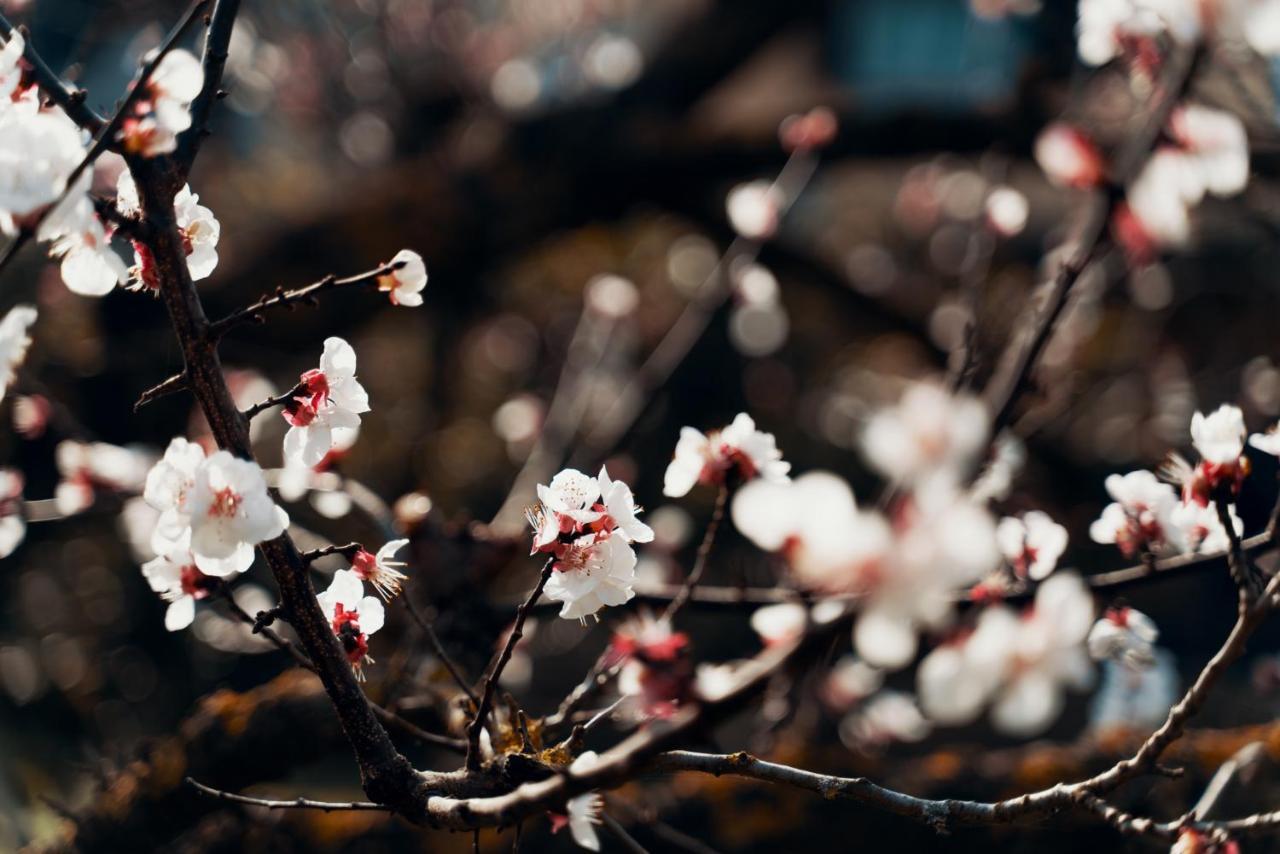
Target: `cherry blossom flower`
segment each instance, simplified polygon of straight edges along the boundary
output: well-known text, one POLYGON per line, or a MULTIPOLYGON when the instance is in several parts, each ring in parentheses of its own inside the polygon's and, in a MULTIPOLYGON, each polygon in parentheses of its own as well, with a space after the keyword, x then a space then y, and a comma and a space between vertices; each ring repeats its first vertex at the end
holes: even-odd
POLYGON ((1181 43, 1191 43, 1200 37, 1203 24, 1197 0, 1081 0, 1078 9, 1078 51, 1082 60, 1089 65, 1101 65, 1121 56, 1132 56, 1146 71, 1159 61, 1155 38, 1164 32, 1181 43))
POLYGON ((922 714, 915 698, 903 692, 891 690, 883 690, 875 695, 860 708, 845 717, 840 726, 841 738, 852 747, 864 750, 879 749, 896 742, 919 742, 930 734, 932 727, 930 721, 922 714))
MULTIPOLYGON (((553 833, 557 833, 567 826, 575 843, 582 848, 593 851, 600 851, 600 843, 595 827, 601 823, 601 813, 603 809, 603 798, 598 792, 592 791, 568 800, 566 804, 566 814, 549 813, 553 833)), ((599 761, 596 753, 592 751, 585 751, 574 760, 569 767, 569 772, 580 774, 592 769, 599 761)))
POLYGON ((673 459, 665 472, 664 495, 675 498, 685 496, 697 483, 722 485, 731 474, 742 483, 758 477, 768 481, 787 481, 790 464, 782 460, 773 435, 757 430, 754 420, 745 413, 739 413, 728 427, 705 435, 692 427, 682 428, 673 459))
POLYGON ((1035 159, 1052 184, 1076 188, 1089 188, 1097 185, 1102 179, 1104 172, 1103 158, 1096 146, 1082 131, 1064 123, 1055 123, 1046 127, 1037 138, 1034 149, 1035 159))
POLYGON ((1096 660, 1115 660, 1132 669, 1146 669, 1155 665, 1154 644, 1159 634, 1156 624, 1143 613, 1126 605, 1108 609, 1092 628, 1087 639, 1088 652, 1096 660))
POLYGON ((26 531, 26 523, 23 513, 23 503, 22 496, 24 484, 23 476, 19 471, 9 468, 0 468, 0 559, 8 557, 23 541, 26 531))
POLYGON ((5 109, 6 102, 11 102, 21 89, 24 73, 23 60, 26 44, 21 32, 13 29, 0 50, 0 110, 5 109))
POLYGON ((736 528, 762 550, 783 554, 797 582, 806 588, 835 593, 865 589, 881 574, 884 560, 892 539, 888 523, 878 514, 859 510, 847 484, 837 476, 824 472, 810 472, 790 482, 776 482, 758 479, 739 489, 732 502, 730 515, 736 528))
POLYGON ((808 623, 808 609, 798 603, 781 603, 762 607, 753 612, 750 619, 750 625, 766 646, 793 642, 803 635, 808 623))
POLYGON ((299 385, 304 392, 285 405, 284 416, 291 426, 284 439, 284 457, 307 466, 316 466, 335 445, 334 431, 356 429, 360 423, 360 414, 370 410, 367 393, 355 377, 356 357, 354 349, 342 338, 330 337, 325 342, 319 368, 303 373, 299 385))
MULTIPOLYGON (((7 107, 0 110, 0 217, 6 231, 12 232, 18 222, 56 201, 64 191, 67 178, 83 158, 85 151, 81 131, 65 114, 57 110, 39 110, 38 99, 19 105, 8 104, 8 99, 3 99, 7 107)), ((76 187, 88 190, 88 175, 76 187)))
POLYGON ((423 300, 421 293, 427 284, 428 276, 424 261, 418 253, 407 249, 402 249, 390 260, 392 264, 402 264, 399 268, 377 278, 378 290, 388 293, 391 303, 398 306, 413 307, 421 306, 423 300))
MULTIPOLYGON (((1227 532, 1222 525, 1215 505, 1202 505, 1193 501, 1180 504, 1171 513, 1171 524, 1178 533, 1175 538, 1183 551, 1208 553, 1223 552, 1229 548, 1230 542, 1227 532)), ((1244 523, 1236 514, 1235 505, 1228 505, 1228 511, 1233 523, 1237 536, 1243 535, 1244 523)))
POLYGON ((561 618, 582 620, 597 613, 602 607, 622 605, 634 597, 636 555, 621 533, 615 532, 603 539, 594 534, 586 535, 565 545, 560 556, 555 559, 555 569, 544 590, 548 598, 563 604, 559 614, 561 618))
POLYGON ((165 615, 165 628, 169 631, 179 631, 191 625, 195 616, 195 603, 205 598, 217 589, 218 579, 200 571, 189 551, 185 550, 159 556, 143 564, 142 571, 152 590, 160 595, 169 605, 165 615))
MULTIPOLYGON (((220 237, 220 224, 210 209, 199 204, 199 196, 192 192, 189 185, 185 184, 174 197, 175 217, 186 255, 188 270, 194 282, 210 276, 218 262, 216 247, 220 237)), ((135 263, 130 272, 137 288, 158 289, 159 281, 153 258, 145 244, 135 242, 135 263)), ((128 215, 137 214, 140 210, 137 187, 130 171, 126 168, 120 172, 117 184, 117 207, 121 213, 128 215)))
POLYGON ((636 720, 670 717, 689 696, 693 686, 693 671, 688 655, 689 639, 686 634, 674 630, 669 620, 642 611, 637 617, 627 621, 618 630, 611 641, 611 654, 624 663, 618 678, 618 690, 627 701, 621 713, 636 720))
POLYGON ((369 655, 368 639, 384 625, 385 613, 382 601, 374 596, 365 596, 362 582, 354 570, 340 570, 334 574, 329 588, 316 595, 322 611, 329 620, 334 633, 338 638, 351 665, 358 678, 363 680, 363 665, 375 663, 369 655))
POLYGON ((100 442, 86 443, 66 439, 57 446, 55 457, 61 480, 55 490, 55 500, 61 515, 73 515, 87 509, 94 501, 96 486, 119 492, 136 492, 142 489, 154 458, 150 453, 100 442))
POLYGON ((15 379, 17 369, 23 362, 31 343, 29 329, 37 319, 36 309, 28 305, 17 305, 8 312, 0 322, 0 402, 4 399, 8 389, 15 379))
POLYGON ((35 441, 43 436, 47 428, 52 412, 52 405, 46 396, 37 395, 18 395, 14 401, 12 416, 14 428, 18 435, 29 441, 35 441))
POLYGON ((752 240, 766 240, 773 236, 779 226, 783 201, 781 194, 770 180, 758 180, 738 185, 731 190, 726 199, 726 210, 731 226, 742 237, 752 240))
POLYGON ((919 483, 926 478, 957 481, 975 464, 975 457, 985 448, 989 432, 989 416, 984 404, 975 397, 951 394, 937 385, 922 383, 909 387, 897 405, 880 410, 869 419, 861 438, 862 451, 869 464, 888 479, 907 484, 919 483))
POLYGON ((1055 568, 1067 544, 1068 536, 1066 529, 1042 511, 1030 511, 1020 518, 1006 517, 1000 520, 996 530, 996 536, 1001 552, 1020 578, 1039 581, 1048 576, 1055 568))
POLYGON ((278 536, 288 527, 288 515, 269 497, 262 471, 256 463, 234 457, 228 451, 218 451, 206 459, 196 470, 187 503, 189 507, 190 545, 198 567, 208 575, 225 575, 229 569, 240 565, 247 550, 251 562, 253 545, 278 536))
POLYGON ((103 296, 125 281, 128 275, 124 262, 110 246, 110 232, 95 212, 92 203, 86 195, 71 194, 40 227, 37 236, 40 240, 51 242, 50 257, 60 258, 60 276, 69 290, 83 296, 103 296))
POLYGON ((164 56, 146 83, 146 92, 134 103, 132 114, 124 120, 117 137, 127 152, 147 157, 173 152, 176 148, 177 135, 191 127, 191 118, 188 107, 203 88, 204 74, 199 60, 190 51, 175 49, 164 56))
POLYGON ((648 525, 639 521, 635 515, 642 511, 635 503, 633 495, 628 485, 621 481, 612 481, 603 465, 597 479, 604 515, 596 524, 608 528, 612 528, 619 532, 628 543, 648 543, 654 539, 654 532, 648 525))
POLYGON ((1150 472, 1144 470, 1122 475, 1110 475, 1105 482, 1106 490, 1113 500, 1104 510, 1100 518, 1091 524, 1090 535, 1094 542, 1117 545, 1126 557, 1133 557, 1145 548, 1157 553, 1167 553, 1180 550, 1179 529, 1172 521, 1172 513, 1179 503, 1177 494, 1169 485, 1160 481, 1150 472))
MULTIPOLYGON (((157 556, 190 547, 191 498, 198 470, 205 463, 205 452, 201 446, 182 437, 174 437, 162 457, 147 474, 143 492, 144 500, 159 513, 151 538, 151 549, 157 556)), ((246 570, 253 559, 251 548, 239 554, 240 559, 221 575, 246 570)))
POLYGON ((363 549, 356 552, 352 562, 352 569, 360 580, 367 581, 384 600, 388 601, 399 593, 403 582, 407 577, 400 569, 406 563, 392 560, 395 553, 409 543, 409 539, 396 539, 386 543, 375 555, 363 549))
POLYGON ((1216 491, 1225 488, 1235 495, 1249 470, 1248 459, 1242 456, 1247 433, 1241 409, 1230 405, 1223 405, 1208 416, 1196 411, 1191 421, 1191 434, 1194 446, 1202 458, 1191 481, 1184 484, 1185 497, 1207 505, 1216 491))

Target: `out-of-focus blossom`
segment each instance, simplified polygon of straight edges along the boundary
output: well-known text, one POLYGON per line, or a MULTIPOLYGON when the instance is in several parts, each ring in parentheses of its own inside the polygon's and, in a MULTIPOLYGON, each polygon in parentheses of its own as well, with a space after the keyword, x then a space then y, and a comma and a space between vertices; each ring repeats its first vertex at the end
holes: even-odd
POLYGON ((72 194, 41 225, 36 236, 43 241, 51 241, 50 256, 60 259, 60 273, 64 283, 72 292, 84 296, 102 296, 127 280, 128 273, 123 260, 110 246, 110 235, 87 196, 72 194))
MULTIPOLYGON (((600 843, 595 827, 601 823, 601 813, 603 809, 603 798, 598 792, 592 791, 567 800, 565 814, 549 813, 553 834, 568 826, 573 840, 578 846, 591 851, 600 851, 600 843)), ((592 751, 586 751, 576 758, 569 768, 570 773, 585 773, 598 763, 598 755, 592 751)))
POLYGON ((725 483, 730 475, 744 483, 758 477, 767 481, 782 482, 787 481, 790 464, 784 461, 773 434, 758 430, 753 419, 747 413, 739 413, 728 427, 705 435, 692 427, 683 427, 673 458, 664 475, 664 494, 669 497, 680 497, 686 494, 698 483, 717 485, 725 483))
POLYGON ((100 442, 86 443, 66 439, 57 446, 55 457, 61 479, 54 493, 58 509, 62 515, 73 515, 86 509, 93 503, 95 486, 118 492, 135 493, 142 489, 154 459, 150 453, 100 442))
POLYGON ((844 655, 832 667, 826 676, 822 689, 822 699, 835 711, 846 711, 878 691, 883 683, 885 673, 852 655, 844 655))
POLYGON ((1029 205, 1025 196, 1015 188, 1002 186, 992 190, 985 203, 985 211, 986 219, 992 229, 1002 237, 1012 237, 1022 232, 1028 219, 1029 205))
POLYGON ((881 574, 883 562, 892 540, 889 524, 878 514, 860 511, 847 484, 837 476, 824 472, 810 472, 790 482, 752 481, 738 491, 731 504, 731 517, 736 528, 763 551, 783 553, 798 583, 808 588, 828 592, 847 592, 864 588, 881 574))
POLYGON ((354 349, 342 338, 330 337, 325 342, 319 368, 306 371, 298 383, 304 392, 285 405, 283 416, 291 425, 284 439, 284 455, 287 460, 313 467, 319 464, 335 445, 334 432, 357 429, 361 423, 360 414, 370 411, 367 393, 356 378, 356 355, 354 349))
POLYGON ((1021 441, 1011 433, 1006 431, 997 436, 993 443, 992 456, 970 489, 970 496, 975 502, 984 503, 995 500, 1003 500, 1007 498, 1012 488, 1013 482, 1025 463, 1026 451, 1021 441))
POLYGON ((6 102, 13 102, 14 96, 18 94, 22 84, 24 74, 23 59, 26 45, 24 37, 20 31, 13 30, 0 50, 0 109, 4 109, 6 102))
POLYGON ((1073 574, 1055 574, 1039 585, 1033 605, 1020 616, 1005 606, 992 606, 983 612, 973 633, 960 641, 937 648, 922 663, 917 675, 922 706, 930 718, 941 723, 958 724, 972 720, 989 701, 992 705, 991 720, 996 729, 1013 736, 1028 737, 1047 729, 1063 708, 1066 688, 1082 690, 1090 685, 1094 676, 1084 644, 1094 620, 1093 600, 1083 582, 1073 574))
POLYGON ((146 93, 134 102, 131 113, 123 122, 117 138, 128 152, 146 157, 169 153, 175 150, 177 135, 190 128, 192 119, 188 108, 203 87, 204 75, 200 62, 191 52, 176 48, 165 55, 145 84, 146 93))
POLYGON ((1146 730, 1154 729, 1164 722, 1171 707, 1181 695, 1176 661, 1168 650, 1156 648, 1153 652, 1154 666, 1137 670, 1112 660, 1102 662, 1102 682, 1091 703, 1089 729, 1095 731, 1118 727, 1130 732, 1135 728, 1146 730))
POLYGON ((611 653, 624 662, 618 678, 618 690, 626 699, 626 714, 637 720, 670 717, 690 695, 693 684, 688 635, 674 630, 669 620, 643 612, 620 626, 611 643, 611 653))
POLYGON ((23 513, 23 500, 22 496, 24 481, 22 474, 15 469, 7 468, 0 468, 0 559, 8 557, 21 543, 25 537, 26 523, 23 513))
MULTIPOLYGON (((1201 505, 1195 502, 1185 502, 1176 507, 1171 515, 1172 526, 1177 532, 1176 539, 1182 549, 1189 552, 1213 553, 1226 551, 1230 544, 1229 536, 1222 525, 1215 505, 1201 505)), ((1243 521, 1236 515, 1235 505, 1229 505, 1228 510, 1237 536, 1242 536, 1244 528, 1243 521)))
POLYGON ((881 748, 895 742, 918 742, 928 736, 932 728, 930 721, 922 714, 915 698, 908 694, 892 690, 883 690, 875 695, 860 708, 851 713, 842 721, 840 729, 842 737, 863 749, 881 748))
MULTIPOLYGON (((64 191, 67 178, 84 157, 85 149, 80 129, 60 110, 39 110, 37 98, 14 105, 4 98, 0 110, 0 222, 6 232, 12 233, 23 220, 56 201, 64 191)), ((82 178, 76 189, 87 189, 88 182, 82 178)))
POLYGON ((1180 550, 1182 544, 1178 537, 1178 527, 1173 523, 1172 514, 1179 503, 1177 494, 1171 486, 1158 480, 1151 472, 1143 470, 1123 475, 1111 475, 1105 480, 1106 490, 1113 500, 1104 510, 1100 518, 1091 524, 1090 535, 1094 542, 1117 545, 1126 557, 1132 557, 1145 548, 1157 553, 1167 553, 1180 550))
POLYGON ((937 385, 922 383, 909 387, 897 405, 880 410, 871 416, 861 437, 862 451, 869 464, 888 479, 897 483, 916 484, 927 478, 952 481, 959 481, 976 462, 975 458, 985 447, 989 433, 990 421, 985 405, 975 397, 951 394, 937 385))
POLYGON ((639 293, 634 283, 620 276, 614 275, 599 275, 590 280, 585 289, 585 305, 601 316, 617 320, 631 315, 635 310, 639 302, 639 293))
POLYGON ((1116 660, 1133 669, 1145 669, 1155 665, 1154 646, 1159 634, 1156 624, 1147 616, 1132 607, 1123 606, 1108 609, 1092 628, 1086 640, 1090 654, 1096 660, 1116 660))
POLYGON ((1122 55, 1130 55, 1141 64, 1149 67, 1156 61, 1153 56, 1158 56, 1155 38, 1164 32, 1181 43, 1191 43, 1200 37, 1202 29, 1201 11, 1197 0, 1080 0, 1078 8, 1078 51, 1082 60, 1089 65, 1102 65, 1122 55))
POLYGON ((317 596, 322 611, 330 622, 332 630, 341 643, 346 656, 358 678, 363 680, 363 665, 374 663, 369 654, 368 639, 384 625, 385 613, 382 601, 374 596, 365 596, 362 584, 356 572, 349 570, 339 570, 334 576, 329 587, 317 596))
POLYGON ((379 277, 377 281, 378 289, 387 293, 392 304, 397 306, 414 307, 420 306, 424 300, 421 294, 427 283, 428 276, 424 261, 419 253, 403 248, 391 260, 390 264, 401 264, 399 268, 379 277))
POLYGON ((792 642, 803 635, 808 623, 808 609, 799 603, 780 603, 762 607, 753 612, 750 619, 750 625, 766 646, 792 642))
POLYGON ((44 395, 19 395, 15 398, 12 416, 14 429, 18 435, 29 441, 33 441, 43 436, 45 432, 52 414, 52 405, 44 395))
POLYGON ((1095 144, 1080 130, 1064 123, 1055 123, 1046 127, 1037 138, 1034 149, 1036 161, 1051 183, 1060 186, 1079 188, 1089 188, 1097 185, 1103 177, 1104 165, 1102 156, 1095 144))
POLYGON ((838 123, 834 112, 826 107, 818 106, 806 113, 789 115, 780 123, 779 136, 784 149, 790 152, 815 150, 824 148, 832 142, 838 130, 838 123))
POLYGON ((1276 424, 1263 433, 1256 433, 1249 436, 1248 444, 1255 449, 1274 456, 1280 456, 1280 424, 1276 424))
POLYGON ((368 582, 383 599, 387 601, 399 594, 403 581, 408 577, 399 569, 407 564, 392 560, 396 552, 408 544, 409 539, 396 539, 386 543, 375 555, 362 549, 356 552, 352 562, 352 569, 360 580, 368 582))
POLYGON ((1193 828, 1184 828, 1179 831, 1176 841, 1170 849, 1170 854, 1239 854, 1240 848, 1237 842, 1229 839, 1224 841, 1212 837, 1193 828))
POLYGON ((782 196, 770 180, 757 180, 734 187, 726 198, 726 210, 730 224, 739 235, 750 240, 767 240, 775 234, 780 223, 782 203, 782 196))
POLYGON ((8 311, 0 323, 0 402, 4 399, 8 389, 15 379, 17 369, 25 358, 31 343, 30 328, 36 321, 37 313, 34 307, 27 305, 18 305, 8 311))
POLYGON ((219 579, 201 572, 189 551, 185 550, 157 557, 143 564, 142 571, 152 590, 160 595, 169 605, 165 615, 165 628, 169 631, 179 631, 191 625, 195 616, 195 603, 217 589, 219 579))
POLYGON ((1006 517, 1000 520, 996 530, 997 541, 1004 556, 1019 577, 1038 581, 1048 576, 1056 567, 1059 559, 1066 548, 1068 537, 1067 530, 1042 511, 1030 511, 1020 518, 1006 517))

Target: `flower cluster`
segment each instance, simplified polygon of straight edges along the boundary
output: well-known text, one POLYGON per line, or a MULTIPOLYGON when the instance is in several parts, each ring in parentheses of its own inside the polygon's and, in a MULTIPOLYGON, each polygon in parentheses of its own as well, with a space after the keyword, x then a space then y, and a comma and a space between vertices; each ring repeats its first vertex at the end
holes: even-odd
MULTIPOLYGON (((184 184, 174 198, 175 219, 186 255, 188 270, 193 282, 210 276, 218 263, 217 247, 220 235, 220 224, 210 209, 199 204, 199 197, 191 191, 189 185, 184 184)), ((156 291, 160 285, 154 259, 145 244, 134 241, 135 263, 129 272, 134 288, 156 291)), ((124 215, 137 215, 140 209, 136 184, 129 170, 125 169, 120 174, 117 184, 117 208, 124 215)))
POLYGON ((208 576, 223 577, 246 570, 253 560, 253 548, 257 543, 279 536, 288 526, 288 515, 269 497, 262 471, 256 463, 234 457, 228 451, 219 451, 207 457, 200 446, 179 437, 172 440, 163 457, 148 473, 143 494, 147 502, 160 514, 152 539, 152 550, 158 555, 170 555, 189 550, 195 567, 208 576))
POLYGON ((546 485, 539 484, 537 488, 540 504, 526 513, 533 530, 532 554, 547 553, 554 561, 554 571, 545 589, 548 598, 563 603, 561 618, 582 620, 597 613, 602 607, 622 605, 634 596, 636 556, 630 544, 650 542, 654 536, 653 530, 637 519, 638 508, 630 489, 624 482, 611 480, 603 467, 596 479, 573 469, 562 470, 546 485))
POLYGON ((336 445, 347 446, 343 435, 359 429, 361 413, 369 412, 368 395, 355 376, 357 359, 354 349, 343 339, 331 336, 325 340, 319 368, 302 373, 297 389, 301 391, 285 405, 283 416, 291 426, 284 439, 284 456, 288 464, 315 468, 336 445))
POLYGON ((204 83, 204 73, 198 59, 188 51, 177 48, 164 55, 145 84, 145 92, 132 103, 130 115, 124 119, 117 137, 125 151, 147 157, 153 157, 176 150, 177 135, 191 127, 190 104, 200 92, 204 83))
POLYGON ((753 419, 747 413, 739 413, 728 427, 705 434, 691 427, 683 427, 672 460, 664 474, 664 495, 675 498, 685 496, 697 483, 723 485, 731 476, 737 483, 745 483, 757 477, 770 482, 786 482, 791 465, 783 460, 773 435, 758 430, 753 419))

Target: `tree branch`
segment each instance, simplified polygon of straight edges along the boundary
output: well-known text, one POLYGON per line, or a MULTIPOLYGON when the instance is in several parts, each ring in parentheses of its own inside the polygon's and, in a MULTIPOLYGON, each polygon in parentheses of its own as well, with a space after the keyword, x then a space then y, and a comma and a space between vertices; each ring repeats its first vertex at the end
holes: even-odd
POLYGON ((663 613, 663 619, 670 620, 682 609, 689 599, 705 571, 708 559, 724 514, 729 489, 727 484, 722 483, 719 487, 712 515, 696 554, 693 566, 685 582, 663 613))
POLYGON ((133 412, 137 413, 141 408, 157 399, 182 390, 187 387, 185 373, 179 373, 171 376, 143 392, 133 406, 133 412))
POLYGON ((240 4, 239 0, 216 0, 212 13, 207 19, 208 25, 202 55, 202 65, 204 76, 202 88, 190 105, 191 127, 179 138, 177 149, 173 155, 179 173, 185 181, 204 138, 208 135, 208 123, 214 102, 221 97, 221 85, 228 53, 228 48, 240 4))
MULTIPOLYGON (((24 32, 25 45, 23 57, 30 65, 34 80, 44 94, 57 105, 80 127, 95 136, 103 127, 106 121, 86 104, 86 96, 83 90, 68 86, 47 64, 37 51, 30 37, 24 32)), ((13 37, 15 29, 9 20, 0 13, 0 34, 7 40, 13 37)))
POLYGON ((261 807, 269 809, 317 809, 325 812, 370 810, 379 811, 389 811, 391 807, 371 802, 323 802, 300 797, 289 800, 276 800, 246 796, 217 789, 201 783, 190 777, 186 777, 185 782, 201 794, 216 799, 245 805, 261 807))
POLYGON ((240 325, 251 322, 262 322, 265 311, 285 307, 293 307, 302 302, 314 303, 315 297, 324 292, 340 288, 376 283, 378 279, 393 272, 403 266, 402 262, 393 262, 364 273, 341 279, 331 275, 313 284, 293 290, 278 288, 274 294, 262 297, 254 303, 210 324, 210 333, 216 340, 240 325))

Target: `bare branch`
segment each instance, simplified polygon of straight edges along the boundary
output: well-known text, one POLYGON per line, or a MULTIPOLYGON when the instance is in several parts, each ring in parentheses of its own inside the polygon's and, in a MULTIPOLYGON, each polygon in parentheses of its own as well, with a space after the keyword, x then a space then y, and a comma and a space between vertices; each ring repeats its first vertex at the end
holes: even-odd
POLYGON ((705 571, 710 553, 723 517, 729 489, 727 484, 722 483, 719 488, 712 515, 696 554, 694 564, 684 584, 664 612, 663 619, 671 620, 686 604, 705 571))
POLYGON ((390 811, 391 807, 371 802, 328 802, 299 797, 289 800, 276 800, 246 796, 216 789, 201 783, 187 776, 185 782, 203 795, 225 801, 270 809, 314 809, 326 812, 371 810, 378 811, 390 811))
POLYGON ((332 545, 300 553, 304 563, 310 564, 324 557, 335 555, 342 555, 349 561, 354 559, 355 554, 364 549, 361 543, 352 542, 342 546, 332 545))
POLYGON ((160 383, 144 391, 134 405, 133 410, 136 414, 141 408, 157 399, 182 390, 187 387, 185 373, 179 373, 171 376, 160 383))
POLYGON ((460 668, 447 653, 431 622, 425 619, 406 592, 401 599, 412 618, 427 637, 433 651, 448 671, 456 684, 473 704, 479 705, 479 698, 464 676, 460 668))
POLYGON ((243 413, 246 420, 251 420, 260 413, 275 406, 286 405, 305 392, 305 384, 299 383, 288 391, 278 396, 265 399, 253 405, 243 413))
POLYGON ((216 0, 213 10, 207 20, 208 24, 202 53, 203 83, 201 90, 190 105, 191 127, 178 139, 178 146, 174 156, 180 174, 185 179, 189 172, 203 140, 208 133, 208 123, 214 102, 220 97, 222 80, 228 53, 228 48, 240 4, 239 0, 216 0))
MULTIPOLYGON (((47 64, 37 51, 30 37, 24 31, 25 45, 23 57, 30 66, 34 80, 46 97, 61 108, 78 126, 92 134, 98 134, 106 121, 87 105, 84 91, 70 87, 47 64)), ((0 13, 0 34, 7 40, 13 37, 16 28, 0 13)))
POLYGON ((265 312, 282 307, 293 307, 304 302, 314 302, 318 295, 327 291, 376 283, 382 277, 388 275, 403 266, 403 262, 393 262, 364 273, 345 278, 338 278, 332 275, 310 285, 293 290, 277 289, 273 295, 263 297, 254 303, 210 324, 210 334, 215 340, 238 326, 252 322, 262 322, 265 312))

